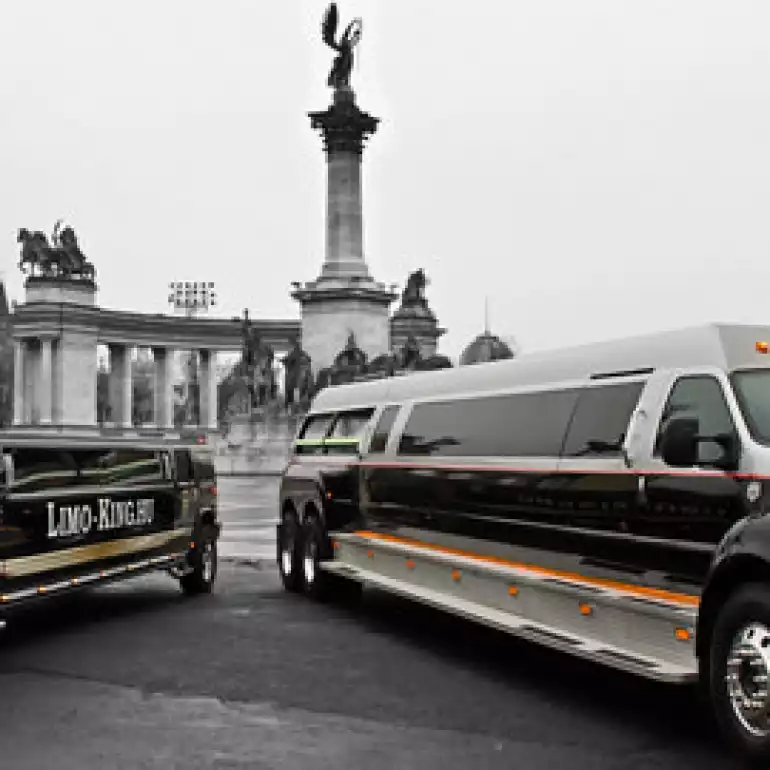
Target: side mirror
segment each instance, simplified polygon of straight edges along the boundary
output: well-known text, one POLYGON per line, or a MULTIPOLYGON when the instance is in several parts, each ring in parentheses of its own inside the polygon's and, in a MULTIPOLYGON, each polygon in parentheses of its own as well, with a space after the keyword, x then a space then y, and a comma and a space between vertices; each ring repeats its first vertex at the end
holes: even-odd
POLYGON ((668 465, 675 467, 691 467, 697 465, 699 440, 698 436, 699 428, 699 421, 695 418, 686 418, 682 417, 671 419, 666 425, 661 436, 660 448, 663 461, 668 465))
POLYGON ((665 427, 661 436, 661 456, 665 463, 673 467, 692 467, 697 465, 710 466, 727 472, 737 469, 739 461, 738 448, 735 436, 727 433, 710 436, 699 435, 699 422, 697 418, 673 418, 665 427), (703 458, 700 450, 701 444, 710 444, 722 451, 712 459, 703 458))

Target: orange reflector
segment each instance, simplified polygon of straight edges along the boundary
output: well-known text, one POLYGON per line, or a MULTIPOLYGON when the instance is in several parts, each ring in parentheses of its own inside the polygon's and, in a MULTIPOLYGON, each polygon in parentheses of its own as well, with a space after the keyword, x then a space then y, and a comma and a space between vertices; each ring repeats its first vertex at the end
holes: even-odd
POLYGON ((0 597, 0 601, 3 603, 7 603, 9 601, 9 597, 6 595, 2 595, 2 597, 0 597))
POLYGON ((195 542, 191 541, 189 545, 190 549, 194 549, 195 547, 195 542))
POLYGON ((452 580, 456 582, 460 581, 461 577, 461 574, 459 570, 453 570, 451 576, 452 576, 452 580))
POLYGON ((414 569, 415 565, 415 562, 412 560, 410 559, 406 561, 406 567, 409 569, 414 569))
POLYGON ((327 499, 331 499, 332 498, 332 494, 331 492, 327 492, 326 495, 327 499))
POLYGON ((680 641, 689 641, 691 637, 691 633, 688 629, 684 628, 676 628, 675 633, 676 639, 680 641))
POLYGON ((513 585, 509 586, 508 592, 510 596, 517 596, 519 593, 519 588, 516 586, 513 585))
POLYGON ((367 556, 369 559, 373 559, 374 557, 374 551, 370 549, 370 550, 367 551, 367 556))
POLYGON ((338 541, 334 541, 333 544, 333 548, 335 549, 339 549, 340 547, 340 542, 338 541))
POLYGON ((38 586, 38 592, 41 594, 45 593, 47 589, 46 588, 45 586, 38 586))
POLYGON ((71 579, 71 583, 72 585, 76 585, 79 583, 79 579, 76 577, 71 579))
POLYGON ((757 341, 755 347, 756 351, 763 354, 767 354, 770 350, 770 346, 767 342, 757 341))
POLYGON ((593 611, 590 605, 584 603, 580 603, 579 606, 580 613, 585 616, 591 615, 593 611))

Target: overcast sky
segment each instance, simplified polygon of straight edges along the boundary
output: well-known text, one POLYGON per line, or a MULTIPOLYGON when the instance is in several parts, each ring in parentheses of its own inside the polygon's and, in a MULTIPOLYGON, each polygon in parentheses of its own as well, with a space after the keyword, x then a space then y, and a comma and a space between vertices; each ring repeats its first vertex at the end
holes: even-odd
MULTIPOLYGON (((403 285, 407 272, 423 266, 429 277, 428 299, 448 332, 440 349, 453 357, 483 327, 484 297, 488 295, 493 332, 513 336, 528 351, 710 320, 770 322, 770 4, 765 0, 477 0, 472 3, 441 3, 436 0, 341 0, 342 22, 363 16, 363 37, 353 82, 360 106, 383 120, 364 155, 365 251, 374 278, 403 285)), ((289 295, 290 281, 315 279, 323 260, 325 168, 320 139, 310 128, 307 111, 326 108, 331 96, 324 83, 334 55, 319 39, 322 0, 134 0, 120 4, 103 0, 3 0, 0 4, 0 254, 11 298, 21 298, 16 229, 50 229, 60 216, 73 225, 99 276, 99 302, 108 307, 166 313, 169 280, 214 280, 227 317, 249 308, 253 317, 298 317, 298 308, 289 295)))

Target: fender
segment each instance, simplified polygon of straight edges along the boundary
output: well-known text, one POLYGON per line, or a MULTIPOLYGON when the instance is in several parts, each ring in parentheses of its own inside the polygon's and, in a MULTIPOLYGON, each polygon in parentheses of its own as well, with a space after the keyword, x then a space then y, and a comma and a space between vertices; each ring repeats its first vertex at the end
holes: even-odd
POLYGON ((702 662, 707 659, 711 633, 717 614, 727 598, 737 587, 748 582, 767 582, 770 588, 770 512, 765 498, 760 512, 755 510, 739 521, 727 532, 717 547, 703 589, 696 630, 696 653, 702 662))

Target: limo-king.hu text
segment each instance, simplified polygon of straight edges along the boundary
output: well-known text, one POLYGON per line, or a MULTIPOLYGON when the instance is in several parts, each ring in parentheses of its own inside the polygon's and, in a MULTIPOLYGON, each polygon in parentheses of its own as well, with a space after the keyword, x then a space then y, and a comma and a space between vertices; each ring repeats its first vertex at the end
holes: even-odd
POLYGON ((86 504, 57 507, 54 502, 47 502, 48 522, 48 538, 56 538, 87 534, 93 530, 100 531, 108 531, 124 527, 139 527, 152 523, 154 516, 154 499, 150 498, 124 501, 114 501, 106 497, 97 499, 98 513, 95 515, 91 505, 86 504))

